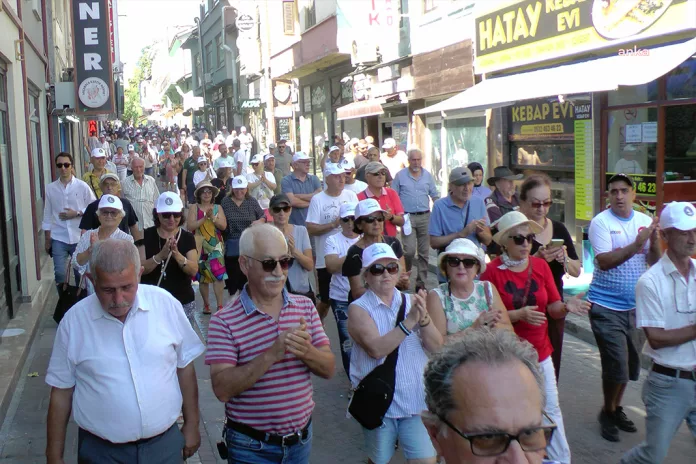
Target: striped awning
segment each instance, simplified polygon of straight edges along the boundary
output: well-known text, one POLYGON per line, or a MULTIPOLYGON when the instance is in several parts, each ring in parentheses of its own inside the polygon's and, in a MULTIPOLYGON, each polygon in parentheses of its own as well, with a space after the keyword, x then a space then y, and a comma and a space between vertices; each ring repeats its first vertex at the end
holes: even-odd
POLYGON ((377 99, 373 99, 355 102, 337 108, 337 120, 346 120, 365 117, 382 115, 384 112, 382 106, 385 100, 381 98, 377 99))

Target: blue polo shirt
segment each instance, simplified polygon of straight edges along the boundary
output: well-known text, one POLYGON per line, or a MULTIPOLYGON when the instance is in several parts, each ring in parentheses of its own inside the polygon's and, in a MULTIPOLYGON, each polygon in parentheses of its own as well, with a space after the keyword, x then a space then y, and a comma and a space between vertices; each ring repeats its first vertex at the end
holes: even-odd
MULTIPOLYGON (((308 173, 304 181, 302 181, 296 177, 294 172, 282 178, 281 185, 282 193, 305 194, 310 194, 321 188, 321 181, 315 176, 308 173)), ((308 212, 308 208, 301 208, 293 207, 289 220, 289 224, 305 226, 307 216, 308 212)))
POLYGON ((391 185, 391 188, 396 191, 400 198, 405 212, 410 213, 430 211, 429 196, 435 201, 440 197, 432 175, 427 170, 422 169, 419 177, 416 179, 408 168, 402 168, 395 176, 391 185))
MULTIPOLYGON (((490 222, 484 201, 479 197, 471 197, 462 209, 454 203, 449 195, 434 202, 429 224, 429 235, 434 236, 445 236, 462 230, 467 224, 480 219, 485 219, 486 224, 490 226, 490 222), (468 210, 468 219, 466 219, 468 210)), ((471 240, 479 246, 481 245, 475 233, 465 237, 471 240)))

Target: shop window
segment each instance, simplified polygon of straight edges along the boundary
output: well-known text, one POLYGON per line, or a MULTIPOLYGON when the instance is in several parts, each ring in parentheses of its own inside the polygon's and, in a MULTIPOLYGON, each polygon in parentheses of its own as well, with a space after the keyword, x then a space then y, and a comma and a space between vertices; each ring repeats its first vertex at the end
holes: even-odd
POLYGON ((487 152, 486 129, 485 117, 479 118, 465 118, 445 120, 445 128, 446 138, 445 153, 449 171, 458 166, 465 166, 474 161, 478 162, 485 166, 487 165, 487 152))
POLYGON ((208 42, 205 47, 205 68, 206 72, 211 72, 211 71, 213 67, 212 53, 213 49, 213 44, 212 42, 208 42))
POLYGON ((665 108, 665 163, 664 168, 666 181, 681 180, 696 180, 696 105, 684 105, 682 106, 674 106, 665 108))
POLYGON ((442 140, 441 134, 442 130, 442 123, 439 122, 435 123, 428 123, 426 135, 426 156, 429 156, 430 160, 430 173, 434 176, 436 185, 439 191, 443 192, 443 185, 446 183, 444 166, 442 162, 441 144, 442 140))
POLYGON ((696 58, 691 58, 678 66, 667 75, 666 80, 666 85, 667 99, 689 99, 696 98, 696 58))
POLYGON ((224 62, 224 57, 225 51, 222 47, 222 34, 218 34, 215 39, 216 44, 217 62, 217 66, 219 67, 223 66, 224 62))
POLYGON ((303 97, 303 111, 306 112, 311 112, 312 108, 311 93, 311 87, 308 85, 303 87, 302 91, 303 97))
POLYGON ((647 84, 635 86, 620 86, 617 91, 608 92, 608 106, 618 106, 644 103, 658 100, 658 80, 655 80, 647 84))
POLYGON ((511 165, 520 169, 566 170, 574 168, 575 158, 575 153, 574 142, 570 140, 560 140, 556 141, 518 141, 510 143, 510 147, 511 165))

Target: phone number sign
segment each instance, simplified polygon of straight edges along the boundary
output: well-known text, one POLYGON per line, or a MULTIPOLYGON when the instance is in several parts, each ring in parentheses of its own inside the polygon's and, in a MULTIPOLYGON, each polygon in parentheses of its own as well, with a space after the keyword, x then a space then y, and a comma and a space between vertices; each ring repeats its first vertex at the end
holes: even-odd
MULTIPOLYGON (((649 197, 656 197, 657 186, 656 175, 640 174, 625 174, 631 178, 634 184, 634 188, 638 196, 649 197)), ((607 186, 609 180, 615 173, 607 173, 606 176, 607 186)))

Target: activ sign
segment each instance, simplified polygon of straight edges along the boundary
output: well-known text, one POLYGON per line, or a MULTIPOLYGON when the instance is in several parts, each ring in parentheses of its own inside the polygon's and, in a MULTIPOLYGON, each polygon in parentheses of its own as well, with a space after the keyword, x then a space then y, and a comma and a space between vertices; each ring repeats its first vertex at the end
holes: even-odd
POLYGON ((78 114, 108 114, 114 112, 112 61, 112 48, 111 44, 108 0, 73 0, 71 10, 73 29, 73 43, 75 62, 75 81, 77 93, 76 110, 78 114))
POLYGON ((509 0, 503 1, 478 2, 481 6, 475 21, 475 72, 479 74, 488 73, 614 46, 627 45, 631 50, 637 44, 647 39, 671 35, 696 28, 696 1, 690 0, 509 0))

